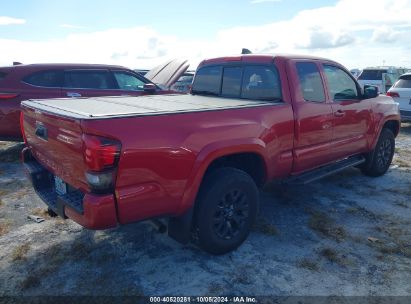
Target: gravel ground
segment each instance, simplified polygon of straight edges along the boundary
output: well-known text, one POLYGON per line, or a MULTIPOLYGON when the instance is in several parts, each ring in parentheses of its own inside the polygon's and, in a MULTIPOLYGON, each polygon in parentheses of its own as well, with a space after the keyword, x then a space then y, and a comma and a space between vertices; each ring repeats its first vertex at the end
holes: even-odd
POLYGON ((261 194, 262 204, 260 217, 249 238, 238 250, 223 256, 210 256, 191 245, 183 246, 155 231, 148 223, 138 223, 103 231, 89 231, 69 220, 47 217, 43 204, 33 191, 18 161, 18 152, 22 145, 3 142, 0 146, 0 296, 39 295, 216 295, 324 296, 339 295, 366 296, 370 295, 411 296, 411 125, 403 124, 397 143, 394 162, 387 174, 379 178, 364 177, 355 169, 350 169, 321 181, 300 187, 284 187, 269 185, 261 194), (45 219, 41 224, 28 219, 32 213, 45 219))

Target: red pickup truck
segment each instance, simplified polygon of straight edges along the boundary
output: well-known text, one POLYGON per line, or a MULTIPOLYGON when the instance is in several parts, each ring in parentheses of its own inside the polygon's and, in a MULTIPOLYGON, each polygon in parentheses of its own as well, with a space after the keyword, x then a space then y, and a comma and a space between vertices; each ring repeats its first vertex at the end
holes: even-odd
POLYGON ((25 167, 38 194, 53 211, 63 217, 68 217, 87 228, 100 229, 147 219, 168 219, 168 235, 183 243, 194 240, 206 251, 215 254, 223 254, 236 248, 245 240, 256 217, 259 201, 258 188, 269 181, 278 180, 295 184, 303 184, 355 165, 366 175, 379 176, 386 172, 392 160, 396 137, 401 126, 398 106, 391 97, 378 95, 376 87, 366 87, 363 93, 357 82, 343 66, 331 60, 306 56, 243 55, 205 60, 198 66, 190 95, 159 95, 139 97, 97 97, 86 100, 72 99, 29 100, 22 103, 22 122, 27 147, 22 151, 25 167))

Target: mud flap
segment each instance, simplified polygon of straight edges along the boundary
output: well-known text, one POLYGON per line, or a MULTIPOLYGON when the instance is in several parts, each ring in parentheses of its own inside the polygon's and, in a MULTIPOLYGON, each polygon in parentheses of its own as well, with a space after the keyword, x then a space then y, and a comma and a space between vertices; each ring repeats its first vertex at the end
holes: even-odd
POLYGON ((53 210, 57 215, 64 219, 67 219, 67 216, 65 214, 65 210, 64 201, 61 197, 57 197, 56 203, 56 207, 55 210, 53 210))
POLYGON ((177 217, 173 217, 169 219, 168 226, 168 233, 169 237, 173 238, 173 239, 182 244, 186 244, 189 243, 191 236, 191 230, 193 215, 193 208, 190 208, 184 215, 177 217))

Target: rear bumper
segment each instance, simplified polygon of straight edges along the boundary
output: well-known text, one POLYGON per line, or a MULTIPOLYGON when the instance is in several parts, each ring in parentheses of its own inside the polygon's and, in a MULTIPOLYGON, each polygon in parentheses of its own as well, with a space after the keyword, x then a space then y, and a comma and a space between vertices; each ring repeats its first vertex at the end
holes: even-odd
POLYGON ((54 177, 52 173, 48 171, 38 162, 32 156, 29 148, 24 148, 22 152, 22 158, 26 173, 39 197, 56 213, 63 218, 69 218, 81 225, 90 229, 103 229, 112 228, 117 225, 115 202, 113 194, 99 195, 80 192, 82 191, 70 188, 66 194, 60 195, 56 192, 54 184, 54 177))

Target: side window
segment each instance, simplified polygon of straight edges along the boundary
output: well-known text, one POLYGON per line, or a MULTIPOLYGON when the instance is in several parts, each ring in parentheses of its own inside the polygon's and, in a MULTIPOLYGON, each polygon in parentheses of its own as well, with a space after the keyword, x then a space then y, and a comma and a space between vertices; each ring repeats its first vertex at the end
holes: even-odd
POLYGON ((115 89, 110 79, 110 73, 105 70, 70 70, 65 72, 64 77, 64 88, 90 89, 115 89))
POLYGON ((325 102, 324 86, 323 85, 319 71, 316 64, 312 62, 300 62, 296 64, 296 66, 298 75, 302 94, 304 99, 307 101, 316 102, 325 102))
POLYGON ((242 89, 241 94, 241 98, 264 100, 272 100, 281 99, 282 96, 281 91, 281 87, 277 71, 268 67, 262 66, 244 66, 242 89))
POLYGON ((4 79, 5 78, 7 74, 3 72, 0 72, 0 81, 4 79))
POLYGON ((117 82, 119 89, 124 90, 143 90, 145 82, 144 82, 138 78, 136 76, 126 72, 120 71, 113 71, 114 76, 117 82))
POLYGON ((358 99, 359 98, 357 87, 355 82, 346 72, 339 68, 331 65, 324 65, 324 73, 326 78, 331 99, 336 100, 341 100, 358 99))
POLYGON ((24 82, 31 85, 42 87, 61 87, 60 78, 61 72, 57 71, 40 71, 42 72, 37 72, 27 76, 23 79, 23 83, 24 82))
POLYGON ((220 94, 221 79, 222 69, 220 66, 214 66, 210 67, 204 67, 197 71, 193 85, 192 90, 193 93, 206 94, 216 95, 220 94))
POLYGON ((239 97, 240 95, 241 89, 242 71, 242 67, 226 67, 228 68, 224 68, 223 78, 222 89, 222 93, 220 93, 224 96, 231 97, 239 97))
POLYGON ((411 75, 404 75, 395 83, 394 87, 397 88, 411 88, 411 75))

